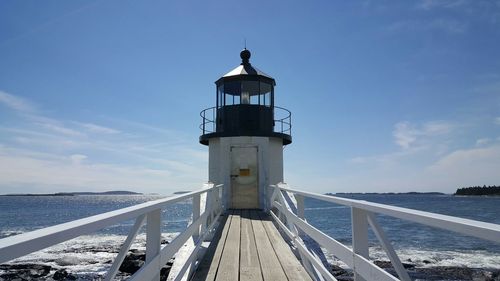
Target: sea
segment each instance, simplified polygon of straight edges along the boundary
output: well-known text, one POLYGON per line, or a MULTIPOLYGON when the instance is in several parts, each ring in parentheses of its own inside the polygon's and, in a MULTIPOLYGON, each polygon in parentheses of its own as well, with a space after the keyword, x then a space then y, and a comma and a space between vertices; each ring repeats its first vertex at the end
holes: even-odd
MULTIPOLYGON (((421 267, 448 266, 493 269, 500 269, 500 244, 470 237, 447 231, 381 215, 377 215, 379 224, 383 227, 402 261, 411 263, 421 267)), ((84 195, 82 196, 0 196, 0 239, 50 226, 165 197, 156 195, 84 195)), ((17 259, 8 263, 33 263, 50 265, 55 268, 62 268, 81 276, 102 276, 109 268, 134 221, 130 220, 74 239, 17 259)), ((342 197, 369 201, 493 223, 500 224, 500 197, 484 197, 425 194, 394 194, 390 195, 372 194, 343 194, 342 197)), ((308 222, 325 233, 348 246, 352 245, 350 208, 314 199, 305 198, 305 215, 308 222)), ((190 199, 170 206, 163 210, 162 238, 170 241, 187 227, 191 221, 192 205, 190 199)), ((389 260, 374 235, 370 232, 370 258, 374 260, 389 260)), ((145 243, 145 235, 142 231, 131 248, 144 249, 145 243)), ((333 263, 342 264, 330 253, 325 252, 326 258, 333 263)))

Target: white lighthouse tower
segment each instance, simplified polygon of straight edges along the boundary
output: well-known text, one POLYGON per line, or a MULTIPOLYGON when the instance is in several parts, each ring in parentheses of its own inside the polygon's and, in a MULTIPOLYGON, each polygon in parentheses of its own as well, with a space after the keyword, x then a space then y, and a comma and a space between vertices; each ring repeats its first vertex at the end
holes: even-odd
POLYGON ((223 204, 226 209, 267 209, 268 186, 283 181, 283 147, 292 142, 291 131, 291 112, 275 105, 274 88, 276 84, 274 79, 251 65, 249 61, 251 54, 249 50, 245 49, 240 54, 242 61, 240 65, 216 81, 216 106, 203 110, 201 114, 203 121, 201 126, 202 132, 199 143, 209 146, 209 181, 218 184, 224 184, 224 200, 223 204))

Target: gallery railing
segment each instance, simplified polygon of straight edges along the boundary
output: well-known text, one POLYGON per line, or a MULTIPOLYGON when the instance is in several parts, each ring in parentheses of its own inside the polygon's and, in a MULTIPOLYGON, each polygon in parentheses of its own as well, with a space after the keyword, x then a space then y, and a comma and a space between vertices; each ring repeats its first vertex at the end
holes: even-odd
MULTIPOLYGON (((286 134, 291 135, 292 124, 291 121, 291 112, 287 109, 278 106, 274 106, 274 132, 286 134)), ((216 107, 211 107, 205 109, 200 112, 200 117, 202 118, 202 122, 199 127, 202 135, 216 132, 216 118, 217 112, 216 107)))

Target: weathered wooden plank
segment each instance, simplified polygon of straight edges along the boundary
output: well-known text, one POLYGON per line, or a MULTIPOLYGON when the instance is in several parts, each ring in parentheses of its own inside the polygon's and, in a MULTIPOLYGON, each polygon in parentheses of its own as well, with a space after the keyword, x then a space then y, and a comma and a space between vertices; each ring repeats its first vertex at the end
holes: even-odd
POLYGON ((240 239, 240 220, 241 210, 234 210, 232 216, 230 225, 228 233, 217 272, 216 281, 233 281, 238 280, 239 276, 239 261, 240 239))
POLYGON ((241 218, 241 235, 240 258, 240 281, 259 281, 263 280, 258 256, 256 243, 249 210, 243 210, 241 218))
POLYGON ((197 269, 197 270, 192 279, 194 281, 200 281, 204 280, 211 281, 215 280, 215 279, 225 243, 231 221, 231 215, 225 215, 222 219, 218 229, 214 236, 210 245, 205 255, 197 269))
POLYGON ((289 281, 293 281, 312 280, 304 268, 293 253, 289 245, 285 242, 272 222, 269 216, 263 212, 259 212, 260 218, 268 236, 271 244, 289 281))
POLYGON ((287 278, 279 261, 274 251, 265 229, 261 221, 260 221, 258 213, 255 211, 250 211, 250 215, 255 237, 257 250, 262 272, 263 278, 264 280, 275 281, 286 281, 287 278))

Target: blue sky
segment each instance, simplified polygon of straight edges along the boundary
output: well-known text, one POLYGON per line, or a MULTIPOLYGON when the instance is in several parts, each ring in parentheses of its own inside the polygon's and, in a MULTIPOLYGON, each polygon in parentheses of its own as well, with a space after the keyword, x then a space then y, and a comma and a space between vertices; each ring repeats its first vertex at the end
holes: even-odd
POLYGON ((12 1, 0 1, 0 193, 124 189, 167 194, 177 190, 196 189, 207 180, 208 149, 198 143, 199 110, 215 105, 214 81, 240 63, 239 55, 245 37, 252 54, 251 63, 276 78, 276 104, 291 109, 293 116, 293 143, 285 148, 285 179, 291 186, 318 192, 453 191, 460 186, 500 184, 500 1, 312 1, 280 2, 258 1, 12 1))

